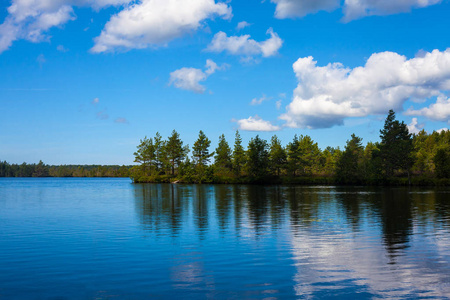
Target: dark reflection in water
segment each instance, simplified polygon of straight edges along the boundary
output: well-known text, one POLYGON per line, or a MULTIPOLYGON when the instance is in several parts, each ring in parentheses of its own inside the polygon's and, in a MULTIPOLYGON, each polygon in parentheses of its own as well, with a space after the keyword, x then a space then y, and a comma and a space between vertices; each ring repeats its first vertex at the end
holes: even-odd
POLYGON ((410 299, 450 299, 450 189, 341 187, 319 186, 278 186, 133 184, 123 179, 0 179, 0 299, 288 299, 359 298, 410 299))
MULTIPOLYGON (((295 269, 289 277, 293 280, 291 297, 351 297, 356 294, 361 298, 384 297, 415 298, 419 297, 444 298, 450 295, 450 273, 449 262, 450 238, 449 234, 450 206, 450 193, 446 190, 432 190, 397 188, 289 187, 276 186, 212 185, 205 186, 187 185, 135 185, 136 206, 144 229, 156 232, 160 230, 169 231, 176 235, 191 223, 195 226, 195 230, 185 230, 201 239, 208 239, 215 231, 221 236, 228 236, 227 242, 238 243, 249 240, 257 244, 280 243, 265 249, 245 249, 249 251, 268 252, 260 264, 267 264, 264 272, 271 272, 268 261, 274 256, 280 256, 292 262, 283 261, 295 269), (164 206, 172 206, 171 210, 164 210, 164 206)), ((274 289, 272 294, 278 297, 281 290, 274 289)), ((240 272, 238 266, 229 272, 240 272)))

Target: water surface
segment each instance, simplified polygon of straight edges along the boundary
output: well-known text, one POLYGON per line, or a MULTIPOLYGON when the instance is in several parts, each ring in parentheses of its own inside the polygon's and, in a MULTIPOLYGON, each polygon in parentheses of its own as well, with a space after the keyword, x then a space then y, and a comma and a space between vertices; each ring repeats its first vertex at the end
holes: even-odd
POLYGON ((78 179, 0 178, 0 299, 188 299, 296 299, 325 298, 450 299, 450 190, 423 188, 311 187, 277 186, 134 184, 128 179, 78 179))

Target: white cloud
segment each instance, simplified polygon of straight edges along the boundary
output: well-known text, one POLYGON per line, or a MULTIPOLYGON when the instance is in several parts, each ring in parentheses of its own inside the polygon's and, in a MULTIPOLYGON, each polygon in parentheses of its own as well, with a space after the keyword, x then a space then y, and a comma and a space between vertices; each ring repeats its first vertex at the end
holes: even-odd
POLYGON ((361 18, 366 16, 377 15, 388 15, 392 14, 408 12, 415 8, 422 8, 442 2, 442 0, 394 0, 396 1, 388 0, 345 0, 344 9, 343 7, 344 15, 344 21, 349 21, 361 18))
POLYGON ((447 128, 442 128, 438 130, 435 131, 439 133, 440 133, 444 131, 445 133, 445 131, 449 131, 449 129, 447 128))
POLYGON ((182 68, 170 73, 170 78, 169 85, 173 85, 180 89, 189 90, 198 93, 204 93, 207 89, 199 83, 207 79, 207 78, 218 70, 224 70, 229 67, 226 63, 219 67, 214 61, 208 59, 206 62, 205 71, 200 70, 202 69, 190 68, 182 68))
POLYGON ((269 121, 266 121, 262 119, 258 116, 256 115, 255 117, 251 117, 251 116, 247 119, 243 119, 235 121, 238 125, 238 129, 240 130, 249 131, 265 131, 263 132, 277 131, 281 129, 279 126, 272 125, 269 121))
POLYGON ((249 103, 252 105, 258 105, 263 104, 261 103, 267 100, 269 100, 271 99, 265 96, 267 95, 262 94, 264 95, 260 98, 256 98, 252 99, 253 100, 249 103))
POLYGON ((283 43, 283 40, 274 32, 272 28, 267 29, 267 33, 271 37, 265 41, 260 42, 250 39, 250 35, 234 36, 228 37, 226 33, 222 32, 218 32, 214 37, 212 41, 206 50, 213 52, 226 52, 233 55, 241 55, 248 56, 261 55, 264 57, 269 57, 277 54, 283 43))
MULTIPOLYGON (((415 8, 422 8, 442 2, 442 0, 345 0, 343 7, 343 11, 344 15, 343 20, 347 22, 367 16, 378 15, 387 15, 408 12, 415 8)), ((275 17, 280 19, 289 18, 303 17, 309 14, 313 14, 322 11, 330 12, 340 7, 341 5, 341 0, 270 0, 277 5, 276 6, 275 17)))
POLYGON ((97 105, 99 102, 99 98, 94 98, 91 102, 93 105, 97 105))
POLYGON ((14 41, 24 39, 33 42, 39 42, 50 39, 45 34, 50 28, 60 26, 76 18, 73 10, 73 6, 90 6, 95 9, 99 9, 106 6, 124 4, 130 2, 131 0, 57 0, 13 0, 7 10, 8 14, 3 24, 0 25, 0 53, 8 49, 14 41))
POLYGON ((421 124, 418 123, 418 119, 417 118, 413 118, 410 124, 408 125, 407 126, 410 133, 417 134, 424 128, 425 124, 421 123, 421 124))
MULTIPOLYGON (((423 100, 440 95, 442 91, 450 91, 450 48, 442 52, 436 50, 421 57, 417 57, 409 60, 404 56, 391 52, 376 53, 369 58, 364 66, 352 69, 344 67, 341 63, 331 63, 323 67, 316 66, 317 62, 312 57, 300 58, 294 63, 293 68, 299 82, 294 94, 292 102, 288 105, 287 110, 280 118, 286 121, 288 127, 325 128, 343 124, 343 120, 348 117, 362 117, 372 114, 386 114, 390 108, 402 112, 403 103, 409 99, 423 100)), ((447 107, 441 100, 440 105, 447 107)))
POLYGON ((288 18, 303 17, 308 14, 316 13, 319 11, 332 11, 340 7, 340 0, 271 0, 271 2, 276 4, 275 17, 281 19, 288 18))
POLYGON ((250 26, 251 26, 251 24, 245 21, 241 21, 243 22, 239 22, 236 28, 238 31, 250 26))
POLYGON ((224 3, 217 3, 213 0, 142 0, 126 8, 117 14, 113 16, 105 26, 100 36, 95 39, 95 45, 90 51, 97 53, 114 50, 118 48, 123 50, 161 46, 166 45, 169 41, 195 31, 202 26, 204 20, 219 16, 225 19, 231 18, 231 8, 224 3))
POLYGON ((408 115, 424 116, 431 120, 449 122, 450 124, 450 98, 441 95, 437 97, 436 103, 432 104, 428 107, 423 108, 418 110, 415 110, 411 108, 406 111, 405 114, 408 115))

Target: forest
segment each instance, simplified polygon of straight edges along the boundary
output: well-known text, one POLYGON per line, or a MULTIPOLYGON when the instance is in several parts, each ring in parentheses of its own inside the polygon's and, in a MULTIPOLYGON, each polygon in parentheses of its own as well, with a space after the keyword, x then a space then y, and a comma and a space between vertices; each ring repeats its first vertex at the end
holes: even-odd
POLYGON ((211 142, 202 130, 192 148, 184 144, 176 130, 165 140, 157 132, 155 137, 142 139, 134 154, 136 165, 130 171, 130 176, 135 183, 154 182, 209 183, 319 184, 400 185, 432 185, 445 186, 450 185, 450 131, 433 132, 429 134, 423 130, 417 134, 410 134, 406 124, 397 120, 394 111, 390 110, 386 118, 384 126, 380 131, 380 142, 363 144, 361 138, 353 134, 343 149, 328 147, 323 150, 307 135, 295 136, 285 147, 275 134, 269 142, 257 136, 251 139, 245 149, 240 134, 236 131, 234 144, 231 148, 224 135, 220 135, 218 144, 214 151, 210 151, 211 142))
POLYGON ((129 177, 132 166, 119 166, 83 165, 70 165, 50 166, 45 164, 41 161, 37 164, 29 164, 25 163, 21 164, 10 164, 5 161, 0 161, 0 177, 129 177))

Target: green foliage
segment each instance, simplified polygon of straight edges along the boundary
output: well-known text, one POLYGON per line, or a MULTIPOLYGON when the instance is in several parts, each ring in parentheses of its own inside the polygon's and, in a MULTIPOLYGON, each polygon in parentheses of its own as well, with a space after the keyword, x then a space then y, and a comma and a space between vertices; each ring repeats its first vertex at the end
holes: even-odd
POLYGON ((180 136, 174 129, 171 135, 168 140, 165 144, 164 150, 162 155, 167 158, 170 165, 172 175, 175 175, 175 170, 181 163, 186 156, 189 151, 188 147, 183 147, 183 142, 180 138, 180 136))
POLYGON ((352 140, 348 140, 344 151, 339 159, 337 166, 336 173, 336 178, 337 182, 346 184, 355 183, 362 183, 362 171, 361 167, 364 149, 362 145, 362 139, 354 134, 352 134, 351 139, 352 140))
POLYGON ((293 176, 297 175, 297 171, 300 167, 301 163, 301 159, 300 155, 299 148, 300 143, 297 135, 295 135, 292 142, 287 145, 288 163, 288 169, 289 171, 293 176))
POLYGON ((226 171, 231 170, 232 167, 231 150, 228 143, 225 138, 225 134, 222 134, 219 138, 219 142, 215 152, 214 161, 215 159, 215 166, 217 169, 226 170, 226 171))
POLYGON ((439 178, 450 178, 450 151, 449 147, 444 148, 440 148, 436 153, 434 157, 434 161, 436 168, 436 177, 439 178))
POLYGON ((256 137, 251 139, 248 145, 247 156, 247 162, 246 166, 249 175, 257 180, 259 180, 267 175, 269 164, 269 158, 268 145, 266 141, 262 139, 257 135, 256 137))
POLYGON ((395 119, 395 112, 391 109, 385 121, 384 128, 380 132, 381 143, 380 144, 380 154, 383 165, 384 175, 389 178, 394 175, 394 171, 401 170, 408 172, 408 174, 414 162, 412 154, 413 146, 412 136, 410 134, 406 125, 403 121, 401 123, 395 119))
POLYGON ((336 166, 339 159, 342 153, 338 146, 338 148, 329 147, 329 146, 322 152, 321 159, 321 175, 330 176, 334 176, 335 174, 336 166))
POLYGON ((275 175, 280 176, 281 172, 281 170, 285 169, 285 168, 287 164, 287 154, 279 139, 275 134, 271 139, 269 155, 269 167, 272 173, 273 174, 277 174, 275 175))
POLYGON ((236 130, 235 137, 235 142, 233 151, 232 156, 232 164, 233 170, 236 176, 238 176, 238 177, 242 175, 242 171, 246 162, 245 150, 244 149, 242 145, 242 140, 238 130, 237 132, 236 130))
POLYGON ((317 144, 309 136, 305 136, 301 135, 299 139, 296 134, 293 140, 288 146, 288 168, 292 175, 311 175, 318 172, 320 168, 320 161, 321 153, 319 148, 317 144))
POLYGON ((38 164, 36 166, 32 175, 32 177, 49 177, 49 170, 48 166, 43 163, 41 159, 38 164))
POLYGON ((205 166, 210 162, 210 158, 215 154, 213 153, 209 153, 209 149, 211 142, 201 130, 200 130, 198 138, 194 144, 192 154, 194 163, 198 166, 205 166))
MULTIPOLYGON (((41 161, 37 164, 30 164, 24 163, 20 165, 3 162, 0 161, 0 177, 130 177, 131 166, 116 166, 80 165, 71 165, 49 166, 45 164, 41 161)), ((135 167, 140 169, 140 167, 135 167)))
POLYGON ((134 162, 140 163, 140 165, 144 174, 148 174, 150 171, 150 165, 151 161, 154 156, 153 140, 146 137, 142 140, 140 140, 140 144, 137 146, 137 150, 134 154, 135 157, 134 162))

